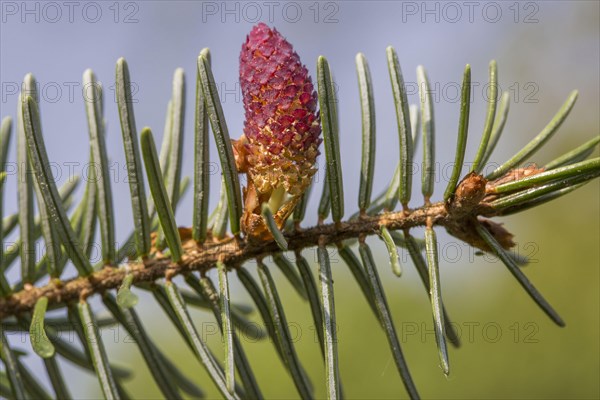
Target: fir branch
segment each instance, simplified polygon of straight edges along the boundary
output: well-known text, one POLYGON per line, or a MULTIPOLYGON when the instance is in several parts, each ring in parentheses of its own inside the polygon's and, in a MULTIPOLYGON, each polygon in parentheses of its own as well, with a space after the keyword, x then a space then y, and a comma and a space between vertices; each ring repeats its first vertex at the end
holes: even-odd
MULTIPOLYGON (((155 258, 150 258, 143 262, 130 260, 128 272, 133 275, 133 283, 151 282, 165 277, 167 273, 172 276, 193 271, 205 272, 214 267, 220 258, 226 265, 239 266, 249 259, 271 255, 281 251, 275 241, 268 241, 256 243, 230 237, 221 241, 208 240, 199 247, 189 236, 189 229, 183 228, 180 233, 184 242, 184 254, 179 264, 172 263, 170 257, 155 252, 155 258)), ((299 230, 285 235, 288 242, 288 252, 318 245, 319 237, 323 236, 325 244, 334 244, 349 239, 357 238, 362 235, 379 234, 381 227, 385 226, 389 230, 406 229, 424 225, 429 216, 436 225, 453 225, 458 222, 448 214, 444 203, 437 203, 406 212, 385 213, 375 216, 367 216, 337 224, 325 224, 299 230)), ((120 287, 126 274, 126 269, 106 267, 88 277, 75 278, 58 284, 53 283, 40 287, 30 287, 5 298, 0 298, 0 319, 32 310, 37 300, 43 296, 47 297, 50 306, 77 300, 84 294, 89 295, 120 287)))

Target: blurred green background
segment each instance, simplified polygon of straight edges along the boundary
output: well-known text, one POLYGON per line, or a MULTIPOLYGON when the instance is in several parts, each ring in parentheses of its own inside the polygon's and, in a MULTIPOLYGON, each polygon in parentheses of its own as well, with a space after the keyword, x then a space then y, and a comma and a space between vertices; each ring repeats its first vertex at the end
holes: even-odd
MULTIPOLYGON (((392 44, 398 49, 406 81, 414 82, 416 65, 425 64, 431 80, 440 84, 435 106, 438 141, 437 159, 442 167, 452 161, 459 105, 442 89, 461 81, 463 64, 471 63, 478 89, 474 91, 467 161, 473 158, 483 124, 486 102, 481 88, 487 80, 487 64, 492 57, 498 60, 501 88, 511 91, 513 100, 505 133, 491 161, 502 163, 543 128, 573 88, 581 90, 577 105, 557 135, 533 160, 542 164, 600 133, 600 3, 579 1, 476 3, 472 22, 464 3, 457 2, 461 17, 441 2, 354 1, 350 2, 298 2, 304 16, 294 23, 277 12, 270 22, 290 40, 314 76, 314 61, 319 53, 328 56, 338 84, 347 215, 355 210, 360 154, 360 117, 353 57, 360 50, 368 56, 375 84, 378 129, 376 193, 388 182, 397 159, 395 123, 385 60, 385 45, 392 44), (335 23, 325 23, 325 17, 334 11, 335 23), (495 22, 495 4, 501 9, 501 17, 495 22)), ((428 298, 406 252, 401 251, 405 275, 398 279, 390 271, 384 246, 374 238, 370 239, 409 366, 423 398, 465 398, 482 399, 519 398, 596 399, 600 397, 599 313, 600 299, 600 182, 596 180, 574 193, 533 210, 501 220, 516 237, 517 251, 533 260, 524 272, 567 322, 566 328, 558 328, 541 312, 497 259, 475 256, 473 250, 440 231, 440 259, 444 301, 461 334, 462 348, 450 350, 451 374, 445 378, 439 367, 428 298)), ((76 81, 85 67, 93 67, 109 88, 116 58, 125 55, 140 89, 136 111, 139 128, 148 124, 160 132, 173 69, 183 64, 188 74, 188 102, 192 105, 195 56, 202 47, 211 46, 216 76, 231 94, 222 99, 233 137, 237 137, 243 123, 242 107, 236 95, 238 49, 254 22, 242 12, 245 2, 231 2, 235 14, 223 14, 221 2, 152 2, 137 2, 139 23, 127 25, 102 21, 98 24, 25 24, 11 17, 2 27, 2 82, 18 82, 26 72, 33 71, 40 81, 76 81), (217 5, 218 14, 206 14, 206 5, 217 5), (41 59, 52 60, 52 65, 41 65, 41 59)), ((384 336, 343 261, 332 252, 342 382, 346 398, 407 398, 384 336)), ((317 397, 325 397, 324 372, 308 304, 302 301, 277 269, 273 268, 300 358, 311 377, 317 397)), ((138 290, 141 300, 137 309, 154 340, 213 398, 220 397, 204 371, 151 297, 138 290)), ((83 107, 77 102, 48 102, 42 105, 46 136, 60 134, 71 142, 67 149, 63 140, 50 141, 51 159, 85 160, 87 145, 83 107), (65 115, 72 116, 72 122, 64 126, 65 115)), ((268 339, 257 343, 242 341, 267 399, 297 398, 297 393, 268 339)), ((102 334, 111 360, 134 368, 136 375, 126 386, 135 399, 160 398, 135 345, 129 342, 123 330, 106 329, 102 334)), ((65 376, 77 376, 74 397, 91 399, 101 397, 95 378, 64 363, 65 376)), ((127 182, 119 180, 114 186, 121 239, 129 233, 130 217, 127 182)), ((193 311, 195 323, 219 358, 222 352, 211 314, 193 311)), ((107 104, 110 157, 118 162, 123 159, 115 105, 107 104)), ((187 195, 178 213, 178 224, 188 226, 191 220, 191 196, 187 195)), ((235 302, 249 303, 250 299, 234 277, 231 290, 235 302)), ((314 223, 320 187, 313 192, 307 224, 314 223)), ((16 100, 9 96, 2 101, 2 116, 13 112, 16 100)), ((191 144, 192 112, 188 106, 186 140, 191 144)), ((433 200, 439 200, 446 182, 440 177, 433 200)), ((192 149, 187 145, 185 169, 191 171, 192 149)), ((415 185, 412 206, 420 205, 420 190, 415 185)), ((316 270, 314 250, 303 252, 316 270)), ((8 213, 16 207, 14 199, 8 199, 8 213)), ((213 188, 218 187, 219 175, 210 180, 213 188)), ((291 2, 275 2, 282 10, 291 2)), ((29 349, 25 341, 17 346, 29 349)), ((256 313, 250 317, 260 323, 256 313)))
MULTIPOLYGON (((598 248, 599 239, 598 182, 594 182, 575 194, 506 221, 522 244, 527 241, 523 254, 531 254, 535 262, 525 268, 528 276, 566 320, 566 328, 558 328, 535 305, 498 260, 468 262, 467 246, 440 244, 451 254, 462 248, 463 260, 456 264, 442 262, 441 269, 445 303, 461 334, 462 348, 450 351, 451 373, 447 379, 439 369, 429 303, 412 265, 407 260, 402 278, 395 277, 390 271, 383 246, 372 239, 380 271, 408 363, 423 398, 450 399, 549 398, 571 399, 598 398, 599 355, 598 248)), ((384 336, 347 268, 338 258, 338 264, 333 264, 338 324, 338 339, 343 387, 347 398, 407 398, 384 336)), ((308 305, 302 301, 275 267, 275 274, 298 352, 315 385, 317 398, 325 398, 323 365, 308 305)), ((297 392, 268 340, 257 343, 245 340, 246 350, 267 398, 297 398, 297 392)), ((155 305, 140 308, 151 331, 170 355, 190 372, 189 377, 209 382, 202 366, 193 357, 178 335, 157 313, 155 305)), ((134 345, 119 344, 119 349, 126 347, 128 351, 112 349, 113 359, 140 366, 139 375, 128 387, 136 398, 152 398, 157 393, 134 345)), ((199 332, 204 331, 216 354, 222 354, 220 339, 214 333, 216 328, 211 315, 197 312, 194 316, 199 332)), ((234 286, 234 298, 241 302, 250 301, 240 286, 234 286)), ((204 386, 216 399, 219 395, 208 382, 204 386)), ((314 252, 304 251, 314 259, 314 252)))

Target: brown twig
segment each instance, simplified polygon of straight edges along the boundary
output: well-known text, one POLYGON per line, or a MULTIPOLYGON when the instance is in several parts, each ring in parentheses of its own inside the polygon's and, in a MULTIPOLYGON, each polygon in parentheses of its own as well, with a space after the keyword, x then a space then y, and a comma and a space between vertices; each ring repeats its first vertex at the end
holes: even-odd
MULTIPOLYGON (((339 243, 347 239, 359 238, 378 233, 383 225, 389 230, 406 230, 417 226, 432 225, 444 226, 449 233, 462 240, 483 250, 488 250, 473 227, 480 222, 507 248, 512 244, 512 235, 490 220, 478 220, 478 216, 494 216, 494 210, 488 207, 483 199, 486 181, 479 176, 468 175, 459 185, 453 200, 449 204, 439 203, 429 204, 417 209, 383 213, 375 216, 365 216, 336 224, 322 224, 309 228, 296 230, 286 235, 289 251, 297 251, 323 243, 327 245, 339 243)), ((265 257, 281 251, 274 241, 257 242, 231 237, 224 240, 208 241, 200 246, 191 239, 189 228, 179 228, 185 253, 179 265, 172 263, 170 259, 158 252, 144 261, 130 261, 128 271, 133 274, 133 283, 153 282, 167 276, 172 277, 194 271, 204 273, 211 268, 220 260, 230 267, 236 267, 251 259, 265 257)), ((125 270, 107 266, 88 277, 80 277, 62 282, 53 281, 43 287, 29 287, 0 300, 0 319, 31 311, 37 300, 43 296, 48 298, 50 307, 79 299, 83 293, 94 294, 117 288, 121 285, 125 275, 125 270)))
MULTIPOLYGON (((143 262, 130 262, 128 271, 134 275, 133 283, 152 282, 165 277, 167 273, 171 276, 192 271, 205 271, 213 267, 220 258, 227 266, 237 266, 250 259, 262 257, 281 251, 273 240, 260 243, 250 243, 244 240, 235 241, 232 237, 229 241, 208 242, 200 246, 190 240, 184 242, 185 255, 179 264, 172 263, 168 257, 150 258, 143 262)), ((363 235, 376 234, 382 225, 391 230, 403 229, 424 225, 427 217, 431 217, 435 224, 444 225, 448 222, 446 208, 441 202, 413 210, 406 214, 402 212, 386 213, 371 217, 366 217, 341 223, 338 227, 333 224, 326 224, 300 230, 286 235, 290 252, 317 245, 321 236, 327 245, 363 235)), ((44 296, 48 298, 50 306, 77 300, 83 292, 98 293, 120 287, 125 275, 125 269, 106 267, 88 277, 80 277, 58 283, 53 282, 41 287, 34 287, 13 294, 6 298, 0 299, 0 319, 21 313, 31 312, 38 298, 44 296)))

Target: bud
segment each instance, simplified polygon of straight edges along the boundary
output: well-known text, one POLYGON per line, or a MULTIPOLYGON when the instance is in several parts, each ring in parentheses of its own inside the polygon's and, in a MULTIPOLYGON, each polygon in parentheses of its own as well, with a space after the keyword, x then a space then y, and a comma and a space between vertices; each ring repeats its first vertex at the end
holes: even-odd
POLYGON ((486 193, 486 186, 487 180, 482 176, 474 172, 471 172, 465 176, 458 185, 454 194, 447 204, 448 209, 456 216, 462 216, 471 213, 474 208, 478 206, 483 199, 486 193))
MULTIPOLYGON (((293 210, 293 206, 308 187, 316 171, 314 164, 319 153, 318 148, 322 140, 320 136, 321 130, 317 108, 317 95, 306 67, 301 63, 298 55, 278 31, 260 23, 253 28, 242 46, 240 57, 240 78, 245 114, 244 135, 234 143, 234 151, 239 172, 246 172, 248 176, 248 186, 245 190, 245 213, 259 214, 262 202, 269 202, 274 213, 284 209, 287 215, 275 214, 277 220, 282 223, 293 210), (281 202, 287 199, 289 203, 280 208, 281 202)), ((247 227, 261 223, 253 216, 245 215, 243 223, 247 227)))
POLYGON ((540 173, 545 171, 545 167, 538 167, 535 163, 530 165, 522 168, 511 169, 502 176, 488 183, 488 191, 493 191, 493 187, 507 183, 512 182, 532 176, 540 173))
POLYGON ((486 182, 486 191, 485 202, 490 202, 502 196, 503 195, 496 192, 496 187, 506 183, 517 181, 531 176, 536 175, 545 171, 545 167, 538 167, 535 163, 526 167, 520 168, 512 169, 507 172, 502 176, 492 181, 486 182))
MULTIPOLYGON (((500 224, 481 216, 477 216, 477 212, 481 210, 489 196, 486 196, 490 188, 489 183, 483 176, 471 171, 461 181, 458 185, 453 196, 449 200, 445 205, 449 214, 445 227, 448 233, 472 246, 488 252, 493 251, 485 240, 477 233, 476 226, 481 225, 495 238, 504 249, 509 249, 515 245, 512 239, 513 235, 500 224)), ((520 176, 520 172, 510 175, 520 176)))

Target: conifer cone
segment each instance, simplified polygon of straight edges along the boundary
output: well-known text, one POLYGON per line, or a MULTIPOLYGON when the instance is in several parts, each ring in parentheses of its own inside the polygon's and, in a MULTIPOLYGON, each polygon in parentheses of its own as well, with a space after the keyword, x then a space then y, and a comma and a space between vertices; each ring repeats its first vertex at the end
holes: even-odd
POLYGON ((251 236, 270 238, 260 214, 262 204, 268 201, 280 227, 292 211, 300 197, 308 187, 316 171, 315 162, 319 152, 318 147, 322 141, 319 115, 317 111, 317 95, 308 72, 290 43, 276 30, 262 23, 254 26, 242 47, 240 58, 240 78, 245 114, 244 134, 234 144, 234 152, 239 173, 248 173, 248 186, 244 189, 245 208, 242 224, 244 231, 251 236))

